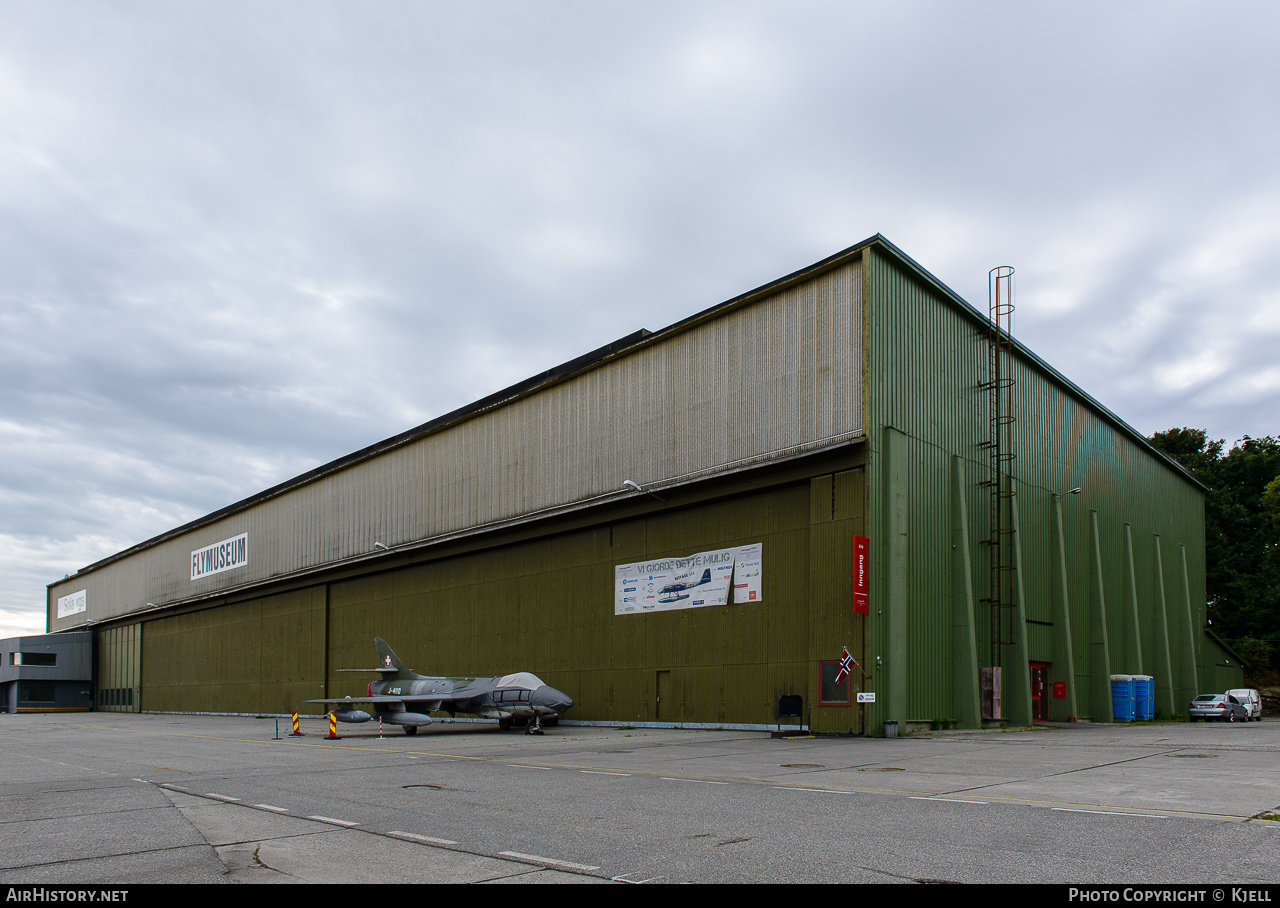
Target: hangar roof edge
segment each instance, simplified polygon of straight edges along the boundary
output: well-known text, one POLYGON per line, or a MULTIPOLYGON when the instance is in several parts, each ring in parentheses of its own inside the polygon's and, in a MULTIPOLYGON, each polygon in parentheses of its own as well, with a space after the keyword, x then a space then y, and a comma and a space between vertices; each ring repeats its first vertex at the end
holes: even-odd
MULTIPOLYGON (((1160 459, 1178 475, 1202 491, 1209 492, 1210 488, 1171 456, 1153 445, 1145 436, 1092 396, 1016 338, 1010 338, 1017 353, 1104 418, 1160 459)), ((969 317, 984 326, 988 324, 987 316, 887 239, 878 234, 865 244, 880 246, 931 284, 969 317)))
MULTIPOLYGON (((639 330, 396 435, 343 456, 113 554, 78 570, 75 574, 46 584, 49 588, 216 521, 271 498, 378 455, 528 393, 548 383, 558 381, 643 345, 654 343, 703 321, 844 265, 869 248, 877 246, 924 279, 967 316, 985 325, 986 316, 881 234, 877 233, 817 262, 693 314, 655 332, 643 328, 639 330)), ((1169 465, 1184 478, 1205 491, 1207 487, 1138 432, 1016 339, 1012 341, 1017 352, 1169 465)))

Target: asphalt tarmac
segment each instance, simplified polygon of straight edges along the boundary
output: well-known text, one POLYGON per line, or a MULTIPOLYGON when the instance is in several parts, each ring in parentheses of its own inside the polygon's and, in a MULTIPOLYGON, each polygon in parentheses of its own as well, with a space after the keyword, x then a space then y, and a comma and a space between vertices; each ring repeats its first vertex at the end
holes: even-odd
POLYGON ((756 731, 586 727, 561 724, 540 737, 499 731, 494 723, 438 723, 412 737, 372 725, 340 726, 341 741, 325 740, 321 721, 304 722, 305 737, 275 739, 276 720, 239 717, 74 713, 0 715, 0 883, 38 885, 176 883, 713 883, 924 882, 1259 885, 1280 883, 1280 720, 1240 724, 1179 722, 935 733, 894 739, 840 738, 777 739, 756 731))

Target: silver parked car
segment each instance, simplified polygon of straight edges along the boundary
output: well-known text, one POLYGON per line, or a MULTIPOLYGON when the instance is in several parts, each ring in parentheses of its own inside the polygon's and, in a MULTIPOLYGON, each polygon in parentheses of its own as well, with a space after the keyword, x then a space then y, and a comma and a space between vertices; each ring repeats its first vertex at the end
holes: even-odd
POLYGON ((1229 694, 1202 694, 1189 703, 1188 712, 1189 721, 1194 722, 1198 719, 1215 719, 1228 722, 1247 721, 1249 710, 1234 697, 1229 694))
POLYGON ((1247 712, 1246 721, 1255 720, 1260 721, 1262 709, 1261 698, 1259 692, 1253 689, 1233 689, 1226 692, 1228 696, 1232 696, 1246 708, 1247 712))

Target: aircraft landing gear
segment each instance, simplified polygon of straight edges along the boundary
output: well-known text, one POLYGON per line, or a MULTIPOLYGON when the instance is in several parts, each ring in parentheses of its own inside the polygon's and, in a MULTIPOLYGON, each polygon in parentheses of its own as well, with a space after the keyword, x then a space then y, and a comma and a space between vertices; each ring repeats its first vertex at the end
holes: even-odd
POLYGON ((526 729, 526 735, 543 735, 540 721, 538 716, 535 715, 530 721, 526 729))
POLYGON ((404 728, 405 734, 410 736, 417 735, 418 727, 414 725, 405 725, 404 728))
POLYGON ((499 718, 499 729, 504 731, 509 730, 512 726, 512 720, 509 718, 499 718))

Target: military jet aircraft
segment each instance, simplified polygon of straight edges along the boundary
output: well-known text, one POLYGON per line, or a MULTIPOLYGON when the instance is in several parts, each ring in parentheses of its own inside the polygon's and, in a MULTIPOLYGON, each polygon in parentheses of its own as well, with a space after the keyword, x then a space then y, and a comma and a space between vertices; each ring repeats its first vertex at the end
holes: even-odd
POLYGON ((418 728, 434 722, 428 713, 443 710, 453 714, 463 712, 498 719, 500 729, 509 729, 517 718, 528 720, 526 734, 542 734, 541 722, 545 717, 556 716, 572 707, 574 700, 527 672, 484 678, 423 676, 407 668, 383 639, 374 638, 381 667, 370 669, 339 669, 345 671, 379 672, 382 679, 368 684, 367 696, 309 700, 305 702, 342 706, 333 712, 337 720, 350 723, 364 722, 376 717, 387 723, 403 726, 407 735, 416 734, 418 728), (374 713, 354 708, 354 704, 372 704, 374 713))

